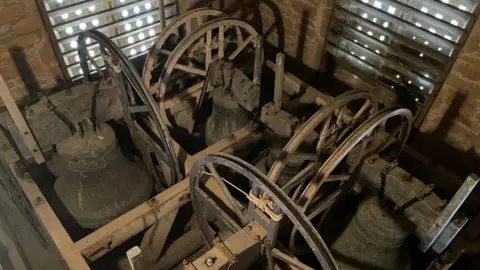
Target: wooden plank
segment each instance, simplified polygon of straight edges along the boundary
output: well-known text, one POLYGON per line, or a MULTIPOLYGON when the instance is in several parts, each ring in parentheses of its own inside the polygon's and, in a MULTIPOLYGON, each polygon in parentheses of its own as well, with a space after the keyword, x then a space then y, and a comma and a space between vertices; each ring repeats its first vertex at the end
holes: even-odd
POLYGON ((88 260, 93 261, 99 258, 137 234, 151 226, 156 222, 190 201, 188 194, 189 179, 187 178, 126 213, 75 243, 76 250, 86 257, 88 260))
POLYGON ((15 178, 18 182, 29 201, 32 205, 38 218, 58 249, 65 262, 70 269, 77 270, 90 269, 87 263, 81 255, 75 248, 72 240, 68 234, 38 187, 28 174, 23 175, 19 175, 15 168, 15 164, 19 159, 15 152, 10 151, 4 154, 4 155, 15 178))
POLYGON ((153 264, 155 264, 158 260, 162 251, 170 231, 176 216, 179 210, 174 210, 161 220, 158 221, 149 228, 146 232, 143 238, 141 243, 140 248, 143 252, 144 260, 153 264))
POLYGON ((18 128, 25 142, 25 144, 30 150, 37 164, 45 162, 45 159, 42 153, 41 149, 33 135, 27 123, 23 117, 10 92, 1 75, 0 77, 0 96, 2 99, 14 122, 18 128))

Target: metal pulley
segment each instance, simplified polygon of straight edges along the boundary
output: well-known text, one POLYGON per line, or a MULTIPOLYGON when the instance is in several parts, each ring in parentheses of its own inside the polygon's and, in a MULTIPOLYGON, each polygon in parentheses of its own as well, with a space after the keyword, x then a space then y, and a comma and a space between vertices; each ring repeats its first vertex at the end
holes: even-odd
POLYGON ((153 187, 153 182, 142 167, 138 164, 127 159, 121 151, 116 139, 114 131, 108 124, 96 125, 87 119, 76 126, 76 134, 56 144, 57 152, 53 158, 52 171, 59 176, 54 185, 54 189, 67 211, 82 228, 98 228, 131 209, 148 199, 153 187))
POLYGON ((393 216, 387 210, 382 207, 380 200, 376 197, 371 197, 361 202, 354 216, 340 236, 337 239, 331 248, 340 269, 380 269, 403 270, 410 269, 410 258, 408 248, 404 243, 409 235, 413 232, 415 226, 401 215, 393 216))

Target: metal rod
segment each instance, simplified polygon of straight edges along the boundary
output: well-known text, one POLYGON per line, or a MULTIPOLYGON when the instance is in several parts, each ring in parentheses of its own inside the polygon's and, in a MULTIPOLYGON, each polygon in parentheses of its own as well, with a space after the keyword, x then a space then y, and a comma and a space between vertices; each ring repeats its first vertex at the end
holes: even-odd
POLYGON ((282 105, 283 88, 284 84, 284 58, 285 60, 284 54, 281 53, 277 53, 276 58, 275 80, 274 93, 274 104, 281 109, 282 105))
POLYGON ((258 85, 261 85, 262 70, 264 61, 263 40, 262 36, 257 36, 256 39, 256 43, 255 58, 254 67, 253 82, 258 85))

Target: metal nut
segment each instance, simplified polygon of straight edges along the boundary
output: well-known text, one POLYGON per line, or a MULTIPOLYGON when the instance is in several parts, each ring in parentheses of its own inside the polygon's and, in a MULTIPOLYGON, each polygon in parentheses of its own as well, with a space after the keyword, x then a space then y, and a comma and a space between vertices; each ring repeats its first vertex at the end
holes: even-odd
POLYGON ((152 198, 148 200, 147 203, 149 206, 152 206, 156 205, 157 202, 155 198, 152 198))
POLYGON ((33 109, 29 106, 26 105, 25 107, 26 113, 27 111, 28 116, 33 116, 34 114, 34 113, 33 109))
POLYGON ((39 196, 35 198, 34 204, 38 206, 39 205, 43 203, 44 201, 45 200, 41 197, 39 196))
POLYGON ((215 263, 215 259, 214 257, 210 257, 206 259, 205 263, 207 266, 211 266, 215 263))
POLYGON ((247 231, 251 231, 252 230, 252 226, 250 225, 249 224, 246 228, 247 231))
POLYGON ((185 258, 182 262, 183 265, 188 265, 189 263, 190 262, 186 259, 185 258))
POLYGON ((257 241, 260 241, 261 237, 258 235, 256 235, 254 239, 257 241))

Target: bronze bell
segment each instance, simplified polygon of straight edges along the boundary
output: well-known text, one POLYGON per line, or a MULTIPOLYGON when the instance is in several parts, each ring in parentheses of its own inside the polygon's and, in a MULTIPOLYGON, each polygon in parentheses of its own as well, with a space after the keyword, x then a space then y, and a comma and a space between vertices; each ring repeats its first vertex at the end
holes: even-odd
POLYGON ((335 241, 331 249, 334 256, 340 269, 376 269, 405 270, 410 269, 410 257, 408 248, 404 243, 407 238, 415 228, 406 218, 400 215, 393 216, 381 205, 380 200, 376 197, 372 196, 360 203, 354 216, 340 236, 335 241))
POLYGON ((235 100, 233 95, 220 87, 212 90, 213 99, 212 114, 207 120, 205 126, 205 142, 207 146, 211 145, 217 141, 225 138, 232 134, 249 123, 248 115, 247 111, 238 104, 235 100))
POLYGON ((129 160, 122 154, 113 129, 107 124, 96 125, 89 121, 85 121, 78 125, 76 134, 58 143, 56 147, 57 152, 53 159, 53 163, 57 168, 58 177, 54 185, 54 189, 60 201, 66 210, 79 225, 84 228, 98 228, 109 222, 148 199, 153 187, 153 182, 144 169, 138 164, 129 160))
MULTIPOLYGON (((296 175, 304 168, 307 163, 307 159, 305 153, 294 153, 287 158, 285 165, 277 181, 277 185, 282 187, 292 178, 296 175)), ((280 155, 283 149, 278 147, 273 146, 269 148, 269 154, 265 157, 259 160, 255 165, 256 168, 266 175, 267 175, 271 167, 276 160, 280 155)))

